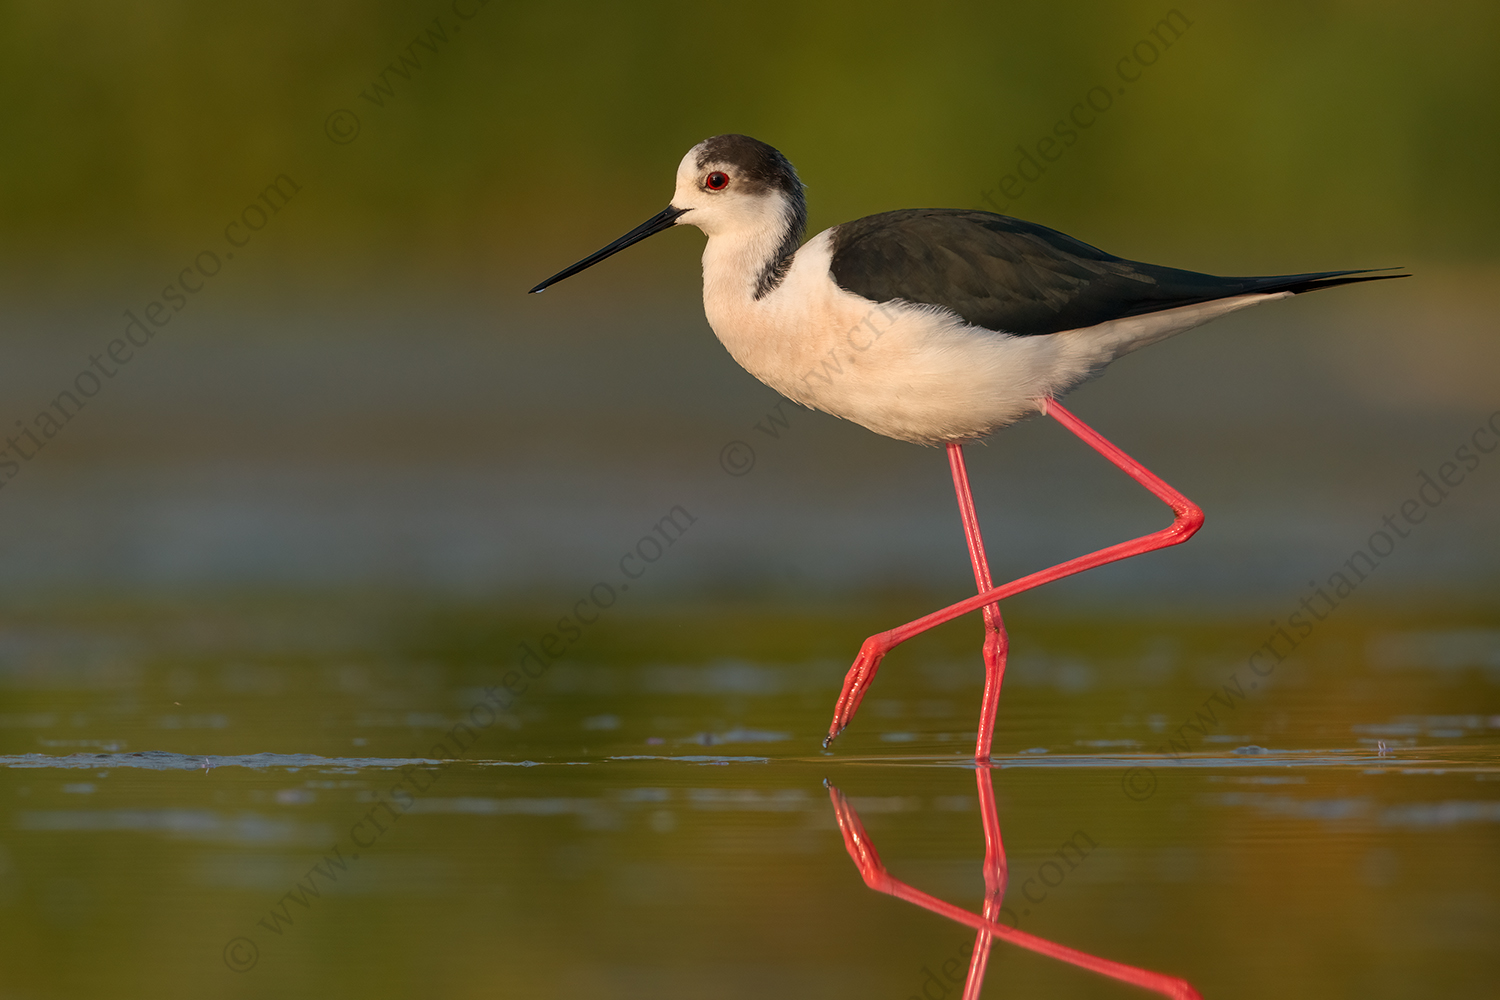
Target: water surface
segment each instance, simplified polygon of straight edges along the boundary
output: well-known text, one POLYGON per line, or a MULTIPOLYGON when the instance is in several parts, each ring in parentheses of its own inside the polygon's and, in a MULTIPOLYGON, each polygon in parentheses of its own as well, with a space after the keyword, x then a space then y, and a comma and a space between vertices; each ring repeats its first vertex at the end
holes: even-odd
MULTIPOLYGON (((892 878, 973 913, 985 906, 985 786, 1010 877, 997 920, 1048 942, 1188 981, 1205 996, 1490 996, 1500 918, 1500 631, 1481 617, 1337 622, 1262 679, 1242 666, 1261 638, 1257 622, 1141 621, 1017 614, 994 769, 976 771, 970 754, 980 681, 976 623, 958 622, 891 655, 853 725, 827 753, 818 745, 850 650, 902 601, 818 613, 751 606, 656 607, 608 622, 501 709, 490 709, 520 642, 535 640, 547 621, 527 611, 370 597, 12 604, 7 615, 0 675, 0 997, 395 996, 959 998, 976 932, 944 916, 867 888, 841 834, 835 803, 844 795, 892 878), (1223 697, 1237 671, 1243 698, 1223 697)), ((991 948, 984 996, 1132 997, 1142 991, 998 939, 991 948)))

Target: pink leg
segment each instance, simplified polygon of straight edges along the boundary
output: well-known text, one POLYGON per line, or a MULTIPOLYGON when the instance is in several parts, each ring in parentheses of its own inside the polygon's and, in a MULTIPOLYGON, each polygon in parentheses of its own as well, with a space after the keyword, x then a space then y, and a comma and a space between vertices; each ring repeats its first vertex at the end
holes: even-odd
MULTIPOLYGON (((1055 401, 1048 402, 1047 412, 1089 445, 1173 509, 1175 522, 1165 529, 1082 556, 993 589, 866 640, 847 675, 824 746, 832 742, 853 717, 884 656, 897 645, 925 631, 1013 595, 1092 568, 1186 541, 1203 525, 1203 513, 1196 505, 1079 420, 1055 401)), ((995 706, 987 701, 986 710, 992 714, 995 706)), ((986 721, 981 720, 981 737, 986 729, 986 721)), ((988 729, 993 732, 993 718, 988 719, 988 729)))
MULTIPOLYGON (((1008 639, 998 603, 985 605, 982 612, 986 631, 983 652, 986 674, 975 754, 976 761, 989 762, 996 716, 1008 650, 1008 639)), ((977 589, 981 594, 994 588, 974 506, 962 452, 962 444, 949 443, 947 451, 962 522, 974 572, 977 589)))
MULTIPOLYGON (((1120 981, 1139 986, 1175 1000, 1201 1000, 1201 994, 1187 981, 1085 953, 1009 927, 989 915, 981 916, 925 893, 890 876, 855 811, 841 791, 829 785, 830 796, 847 850, 868 887, 919 906, 998 939, 1120 981)), ((977 991, 971 994, 966 987, 965 1000, 977 1000, 977 991)), ((970 979, 974 979, 972 963, 970 979)))
MULTIPOLYGON (((983 872, 986 888, 983 912, 985 920, 999 922, 1008 879, 1008 866, 1002 839, 990 768, 986 763, 976 768, 976 781, 986 848, 983 872)), ((979 1000, 994 934, 986 928, 977 931, 962 1000, 979 1000)))

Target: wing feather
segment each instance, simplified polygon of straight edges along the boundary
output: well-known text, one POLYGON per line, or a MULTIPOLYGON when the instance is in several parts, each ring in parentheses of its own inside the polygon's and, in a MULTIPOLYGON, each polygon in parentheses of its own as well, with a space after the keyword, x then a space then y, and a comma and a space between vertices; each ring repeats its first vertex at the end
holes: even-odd
POLYGON ((840 287, 876 302, 896 300, 947 307, 973 326, 1025 336, 1052 334, 1122 318, 1249 293, 1300 291, 1400 274, 1346 278, 1364 271, 1338 271, 1262 277, 1224 277, 1125 260, 1042 225, 978 210, 919 209, 883 213, 838 226, 833 235, 832 276, 840 287))

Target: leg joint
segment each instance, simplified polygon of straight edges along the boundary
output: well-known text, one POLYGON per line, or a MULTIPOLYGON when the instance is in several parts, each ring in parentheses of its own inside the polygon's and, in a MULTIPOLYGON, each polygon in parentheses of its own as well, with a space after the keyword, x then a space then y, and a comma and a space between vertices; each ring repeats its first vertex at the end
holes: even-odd
POLYGON ((1202 527, 1205 521, 1205 515, 1201 508, 1195 504, 1183 498, 1182 506, 1173 508, 1176 516, 1173 527, 1179 536, 1178 543, 1188 540, 1202 527))

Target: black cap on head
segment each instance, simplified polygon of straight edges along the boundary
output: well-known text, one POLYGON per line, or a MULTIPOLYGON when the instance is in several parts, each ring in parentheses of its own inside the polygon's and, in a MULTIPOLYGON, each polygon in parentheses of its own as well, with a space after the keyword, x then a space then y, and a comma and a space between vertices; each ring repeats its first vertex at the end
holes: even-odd
POLYGON ((753 194, 757 186, 778 189, 800 201, 803 191, 803 186, 792 165, 777 149, 759 140, 740 134, 726 134, 709 138, 702 143, 697 159, 699 169, 706 169, 711 163, 735 167, 742 183, 753 194))

